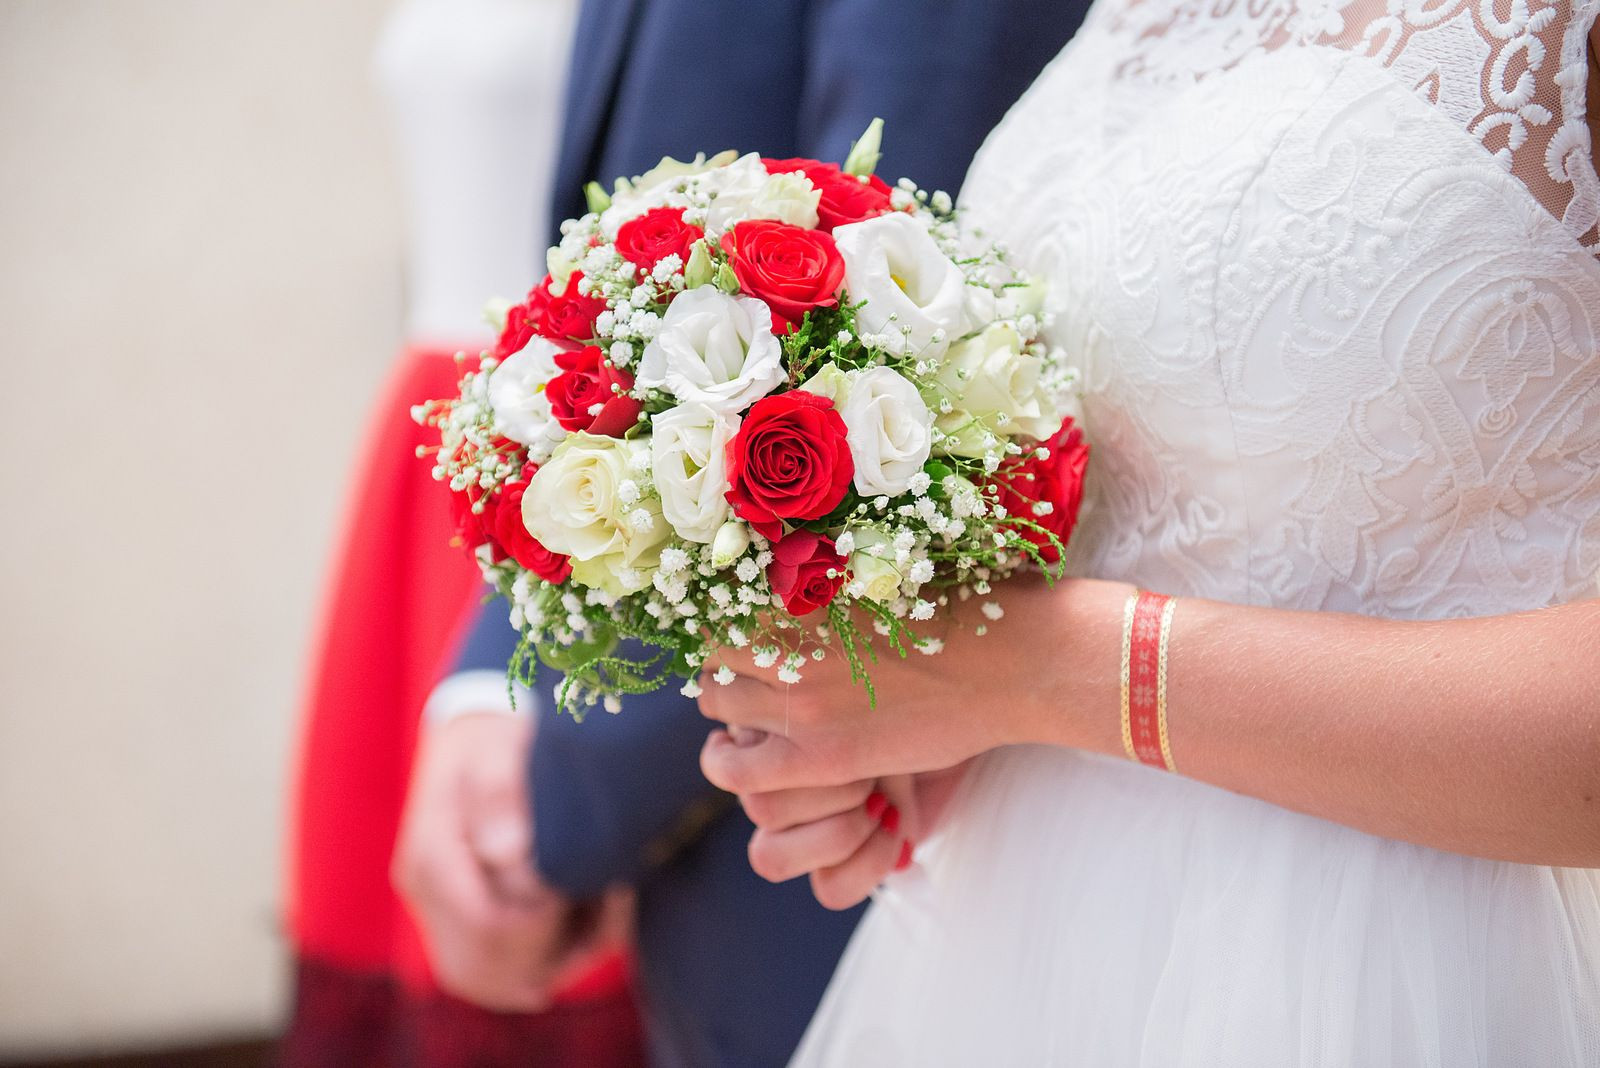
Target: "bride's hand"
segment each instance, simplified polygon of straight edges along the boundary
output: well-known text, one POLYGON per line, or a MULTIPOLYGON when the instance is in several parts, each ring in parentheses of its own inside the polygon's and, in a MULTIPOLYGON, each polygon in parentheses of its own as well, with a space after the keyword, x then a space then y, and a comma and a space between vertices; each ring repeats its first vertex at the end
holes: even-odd
MULTIPOLYGON (((808 874, 815 897, 827 909, 850 909, 868 896, 892 871, 904 869, 912 863, 916 843, 934 830, 968 765, 963 764, 945 771, 913 776, 897 776, 830 787, 800 788, 740 796, 741 803, 757 829, 749 842, 749 858, 754 872, 775 884, 808 874)), ((735 734, 743 743, 758 741, 752 734, 735 734)))
POLYGON ((1004 617, 991 621, 976 597, 934 621, 945 648, 937 654, 898 656, 877 640, 878 660, 869 666, 877 697, 874 708, 837 651, 805 666, 801 682, 789 686, 776 680, 775 670, 758 668, 749 650, 723 649, 702 679, 701 710, 710 718, 765 734, 756 742, 736 746, 724 731, 713 732, 702 752, 702 768, 710 782, 743 796, 804 787, 836 787, 883 777, 949 768, 993 747, 1026 742, 1060 742, 1069 735, 1076 695, 1116 684, 1118 629, 1125 586, 1082 579, 1052 587, 1032 575, 1007 581, 992 600, 1004 605, 1004 617), (737 674, 730 685, 719 685, 708 673, 725 664, 737 674), (1105 627, 1087 629, 1074 623, 1079 618, 1106 620, 1105 627))

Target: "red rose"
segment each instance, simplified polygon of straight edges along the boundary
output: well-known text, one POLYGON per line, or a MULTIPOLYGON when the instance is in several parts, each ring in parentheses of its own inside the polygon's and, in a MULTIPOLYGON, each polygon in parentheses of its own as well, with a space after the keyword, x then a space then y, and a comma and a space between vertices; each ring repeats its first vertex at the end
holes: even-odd
MULTIPOLYGON (((475 483, 459 491, 451 491, 449 495, 451 519, 455 532, 452 544, 474 550, 485 543, 494 544, 493 529, 493 515, 494 499, 486 496, 475 483), (482 512, 473 512, 473 505, 480 500, 484 501, 482 512)), ((479 449, 464 441, 457 448, 452 458, 455 463, 470 463, 478 457, 479 449)))
MULTIPOLYGON (((1089 456, 1089 446, 1069 416, 1054 435, 1042 444, 1049 450, 1048 459, 1041 460, 1031 451, 1001 467, 995 478, 999 502, 1010 514, 1030 520, 1054 534, 1066 546, 1074 528, 1081 504, 1085 471, 1089 456), (1051 506, 1050 513, 1039 517, 1033 510, 1035 502, 1048 502, 1051 506)), ((1042 557, 1048 562, 1057 562, 1060 553, 1042 532, 1022 527, 1020 533, 1039 548, 1042 557)))
POLYGON ((524 348, 536 333, 536 318, 532 310, 530 299, 511 307, 507 312, 505 325, 497 341, 493 354, 497 360, 502 360, 524 348))
POLYGON ((486 520, 492 520, 492 499, 486 500, 484 514, 473 513, 472 505, 482 497, 482 491, 474 485, 462 491, 450 493, 450 514, 455 533, 452 544, 474 551, 482 544, 495 542, 486 520))
POLYGON ((529 295, 525 302, 537 333, 552 339, 563 339, 586 342, 595 337, 595 320, 606 308, 605 300, 595 295, 585 296, 579 293, 579 283, 584 278, 582 272, 573 272, 562 295, 555 295, 552 290, 553 279, 548 275, 529 295))
POLYGON ((762 159, 765 168, 770 175, 802 171, 821 194, 818 209, 820 230, 831 232, 835 227, 881 215, 891 210, 890 187, 875 175, 865 178, 846 174, 836 165, 808 159, 762 159))
POLYGON ((558 583, 565 580, 571 573, 570 558, 548 549, 528 532, 522 517, 522 499, 537 465, 529 463, 525 466, 516 482, 504 484, 494 506, 492 519, 494 538, 505 554, 547 582, 558 583))
POLYGON ((854 470, 843 421, 829 399, 804 391, 792 391, 755 401, 726 451, 730 489, 725 494, 735 513, 772 541, 781 533, 780 519, 807 520, 822 518, 839 505, 852 481, 854 470))
POLYGON ((733 271, 743 292, 765 301, 774 314, 774 331, 784 333, 797 326, 810 308, 835 306, 844 277, 844 262, 829 234, 766 220, 739 222, 722 240, 722 246, 732 259, 733 271))
POLYGON ((785 608, 794 616, 804 616, 829 604, 846 580, 845 564, 831 539, 806 530, 795 530, 773 545, 773 558, 767 572, 771 589, 782 598, 785 608))
POLYGON ((624 224, 617 231, 615 244, 618 252, 626 259, 639 267, 641 274, 648 272, 660 261, 670 255, 676 255, 687 263, 692 245, 704 235, 703 229, 685 222, 683 208, 654 208, 624 224))
POLYGON ((810 171, 815 168, 820 169, 832 168, 838 170, 838 166, 814 159, 801 157, 778 159, 762 157, 761 162, 769 175, 792 173, 797 171, 805 173, 809 176, 810 171))
POLYGON ((571 432, 584 431, 597 435, 620 437, 635 424, 643 405, 625 392, 634 386, 634 376, 609 364, 598 347, 591 345, 577 351, 558 354, 554 359, 563 372, 552 379, 545 388, 552 413, 563 428, 571 432))

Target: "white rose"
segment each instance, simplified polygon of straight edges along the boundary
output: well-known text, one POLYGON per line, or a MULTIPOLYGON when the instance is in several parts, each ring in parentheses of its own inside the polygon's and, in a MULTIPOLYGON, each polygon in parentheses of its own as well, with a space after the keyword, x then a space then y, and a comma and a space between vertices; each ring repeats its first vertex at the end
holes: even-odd
POLYGON ((739 412, 784 381, 780 343, 772 333, 771 312, 763 301, 747 296, 731 296, 707 285, 681 294, 671 302, 657 334, 642 353, 637 380, 638 387, 665 389, 682 402, 702 403, 721 412, 739 412))
POLYGON ((498 433, 528 447, 531 460, 541 463, 567 434, 554 419, 545 390, 546 385, 560 371, 555 362, 555 355, 562 350, 546 339, 536 336, 522 349, 506 358, 491 372, 488 382, 488 400, 494 415, 494 427, 498 433))
POLYGON ((786 173, 769 176, 750 203, 745 219, 770 219, 807 229, 815 229, 819 222, 818 208, 821 193, 803 173, 786 173))
POLYGON ((856 315, 860 329, 867 333, 899 332, 909 327, 905 336, 912 354, 935 359, 944 352, 950 339, 965 332, 966 281, 959 267, 947 258, 921 224, 905 212, 891 212, 881 216, 835 228, 833 235, 845 264, 846 289, 851 302, 865 302, 856 315), (944 340, 932 340, 939 333, 944 340))
POLYGON ((664 516, 678 534, 686 540, 704 544, 712 543, 731 510, 727 501, 726 446, 737 431, 740 422, 736 414, 722 413, 700 403, 685 403, 654 416, 651 421, 652 472, 664 516))
POLYGON ((702 153, 695 160, 686 162, 664 157, 653 169, 631 179, 620 179, 616 182, 610 205, 599 217, 602 230, 609 238, 624 223, 654 208, 668 205, 681 206, 688 201, 675 189, 687 180, 725 167, 737 158, 737 153, 727 151, 707 159, 702 153))
POLYGON ((842 372, 830 364, 801 387, 833 400, 844 422, 854 465, 854 486, 862 496, 899 495, 906 490, 913 475, 920 471, 930 455, 934 417, 914 385, 894 369, 882 366, 842 372))
POLYGON ((753 217, 752 208, 769 180, 769 176, 758 154, 750 153, 719 169, 699 177, 696 182, 698 192, 710 198, 705 227, 708 233, 715 235, 730 229, 736 222, 753 217))
POLYGON ((624 482, 638 478, 631 466, 634 456, 650 447, 644 440, 629 441, 579 432, 568 437, 531 478, 522 500, 522 518, 527 530, 549 550, 571 556, 574 581, 619 596, 646 587, 659 565, 661 548, 672 532, 662 517, 660 502, 651 497, 625 501, 617 489, 624 482))
POLYGON ((851 527, 855 546, 848 560, 852 584, 859 583, 859 597, 876 602, 888 602, 898 597, 905 577, 894 565, 895 552, 889 539, 874 526, 851 527))
POLYGON ((978 456, 984 453, 980 440, 988 432, 1006 436, 1050 437, 1061 424, 1061 411, 1042 381, 1043 365, 1041 359, 1024 352, 1017 332, 1010 323, 995 323, 974 337, 958 342, 950 348, 936 380, 954 409, 940 416, 937 425, 947 436, 941 443, 942 450, 953 455, 978 456))

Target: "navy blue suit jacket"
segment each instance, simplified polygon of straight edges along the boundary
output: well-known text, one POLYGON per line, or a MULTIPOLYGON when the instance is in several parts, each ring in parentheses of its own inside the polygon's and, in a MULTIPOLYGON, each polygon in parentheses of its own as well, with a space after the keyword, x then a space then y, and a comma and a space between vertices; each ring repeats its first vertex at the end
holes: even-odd
MULTIPOLYGON (((667 154, 681 159, 731 148, 776 157, 806 156, 838 161, 875 115, 886 120, 880 175, 954 193, 982 139, 1077 28, 1089 0, 587 0, 578 22, 553 218, 581 214, 583 183, 641 173, 667 154)), ((752 828, 735 805, 701 778, 697 757, 709 727, 692 702, 671 691, 627 699, 621 715, 591 714, 581 724, 543 709, 530 769, 539 868, 550 883, 581 896, 620 882, 638 886, 641 977, 654 1056, 662 1064, 705 1066, 781 1065, 804 1030, 860 912, 830 913, 815 903, 805 879, 773 886, 752 874, 744 851, 752 828)), ((459 663, 461 669, 505 666, 515 641, 499 604, 487 608, 459 663)), ((555 673, 542 670, 540 692, 547 697, 555 673)))

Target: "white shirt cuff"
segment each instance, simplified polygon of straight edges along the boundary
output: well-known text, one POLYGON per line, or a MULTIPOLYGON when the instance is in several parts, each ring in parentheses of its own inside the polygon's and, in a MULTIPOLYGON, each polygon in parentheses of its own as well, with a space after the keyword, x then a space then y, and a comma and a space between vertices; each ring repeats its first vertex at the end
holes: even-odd
POLYGON ((515 704, 508 698, 506 674, 502 671, 483 669, 460 672, 444 678, 432 691, 423 709, 423 722, 434 725, 442 724, 471 713, 496 713, 524 719, 532 717, 533 696, 525 687, 517 686, 515 704))

